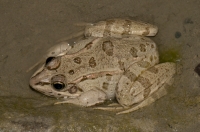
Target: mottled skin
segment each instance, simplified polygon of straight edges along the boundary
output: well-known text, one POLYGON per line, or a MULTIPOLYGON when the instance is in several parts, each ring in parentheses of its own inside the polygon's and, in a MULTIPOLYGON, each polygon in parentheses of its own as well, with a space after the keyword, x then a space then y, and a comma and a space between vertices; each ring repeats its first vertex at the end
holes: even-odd
MULTIPOLYGON (((158 64, 159 60, 159 56, 157 51, 156 44, 149 38, 131 34, 119 37, 113 36, 113 31, 117 31, 111 27, 116 27, 111 25, 109 30, 110 34, 104 34, 103 37, 94 37, 88 36, 88 38, 80 41, 75 45, 64 55, 59 55, 57 57, 50 59, 33 75, 30 81, 30 84, 32 88, 49 96, 57 97, 58 98, 63 97, 66 99, 62 102, 58 102, 57 104, 62 103, 70 103, 83 106, 92 106, 99 103, 103 103, 104 101, 116 98, 119 104, 117 106, 99 107, 95 107, 98 109, 112 110, 116 109, 125 110, 119 114, 133 111, 150 104, 161 97, 166 94, 165 85, 171 81, 173 76, 175 73, 175 63, 166 63, 158 64)), ((147 29, 143 27, 149 24, 138 22, 140 26, 135 29, 147 29)), ((148 31, 157 32, 157 28, 150 29, 156 26, 149 26, 148 31)), ((138 35, 148 35, 145 30, 138 35)), ((125 22, 124 18, 119 20, 125 22)), ((138 25, 131 25, 137 27, 138 25)), ((95 30, 93 34, 97 33, 95 30)), ((127 28, 122 26, 123 29, 127 28)), ((85 28, 88 30, 89 27, 85 28)), ((110 24, 110 22, 106 23, 110 24)))

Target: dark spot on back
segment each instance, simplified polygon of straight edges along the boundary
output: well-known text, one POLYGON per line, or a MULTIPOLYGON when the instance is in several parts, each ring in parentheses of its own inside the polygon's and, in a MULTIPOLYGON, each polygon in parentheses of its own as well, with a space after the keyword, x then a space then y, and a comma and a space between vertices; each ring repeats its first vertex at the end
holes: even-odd
POLYGON ((151 48, 155 48, 154 44, 151 44, 151 48))
POLYGON ((125 62, 119 61, 118 62, 120 69, 124 71, 125 70, 124 63, 125 62))
POLYGON ((103 89, 107 90, 109 85, 109 83, 105 82, 104 82, 102 86, 103 89))
POLYGON ((106 74, 106 79, 109 81, 111 81, 112 75, 110 74, 106 74))
POLYGON ((113 54, 114 45, 113 45, 111 41, 104 41, 102 45, 102 48, 105 53, 109 56, 112 56, 113 54))
POLYGON ((71 75, 73 75, 74 74, 74 70, 70 70, 68 73, 71 75))
POLYGON ((80 57, 76 57, 75 59, 74 57, 74 62, 78 64, 80 64, 82 61, 80 57))
POLYGON ((146 46, 144 44, 140 44, 140 51, 142 52, 146 52, 146 46))
POLYGON ((106 74, 106 76, 113 76, 110 74, 106 74))
POLYGON ((137 52, 139 51, 135 48, 133 46, 130 50, 130 54, 134 57, 138 57, 137 52))
POLYGON ((94 58, 95 57, 91 57, 89 61, 89 66, 92 68, 96 67, 96 62, 94 58))

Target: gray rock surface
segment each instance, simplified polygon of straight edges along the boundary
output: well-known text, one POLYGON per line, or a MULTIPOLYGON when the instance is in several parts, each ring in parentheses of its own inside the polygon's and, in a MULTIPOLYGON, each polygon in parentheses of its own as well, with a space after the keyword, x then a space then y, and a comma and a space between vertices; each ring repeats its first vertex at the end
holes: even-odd
POLYGON ((34 0, 30 1, 22 0, 18 1, 14 0, 1 0, 0 3, 0 100, 0 131, 47 131, 94 132, 119 132, 127 131, 144 132, 189 132, 187 131, 198 132, 200 129, 200 77, 194 72, 194 68, 200 63, 200 14, 200 1, 196 0, 184 0, 180 1, 170 0, 166 1, 154 0, 149 1, 143 0, 138 1, 136 0, 103 0, 99 1, 93 0, 88 1, 86 0, 61 0, 57 1, 53 0, 34 0), (175 78, 175 82, 173 86, 168 88, 169 94, 157 101, 153 104, 130 114, 120 115, 116 116, 115 113, 78 107, 73 105, 51 105, 58 100, 47 97, 31 89, 28 84, 30 77, 36 69, 26 72, 27 69, 36 63, 45 52, 56 43, 56 41, 70 35, 83 29, 75 24, 88 22, 88 23, 117 17, 124 18, 128 17, 136 20, 140 20, 154 24, 159 27, 159 33, 153 39, 158 45, 162 60, 167 60, 176 59, 179 66, 179 70, 175 78))

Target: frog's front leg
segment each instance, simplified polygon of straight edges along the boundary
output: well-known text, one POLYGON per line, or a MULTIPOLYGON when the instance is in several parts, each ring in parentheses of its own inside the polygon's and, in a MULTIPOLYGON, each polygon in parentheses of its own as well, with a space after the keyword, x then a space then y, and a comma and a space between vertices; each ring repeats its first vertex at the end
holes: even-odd
POLYGON ((103 103, 106 99, 107 98, 106 94, 102 91, 98 89, 92 89, 88 91, 83 93, 79 96, 76 98, 70 98, 64 101, 55 103, 56 104, 70 103, 73 104, 81 106, 86 106, 84 107, 92 106, 96 104, 103 103))
POLYGON ((123 111, 117 113, 117 115, 122 114, 129 113, 144 107, 154 102, 158 99, 167 94, 167 92, 166 87, 168 86, 167 83, 163 85, 159 88, 159 89, 150 96, 148 97, 143 101, 137 104, 135 104, 135 105, 123 110, 123 111))
POLYGON ((174 63, 166 62, 168 63, 162 63, 147 69, 133 81, 131 81, 127 82, 123 80, 127 77, 123 76, 122 77, 119 82, 118 87, 116 90, 116 97, 119 103, 126 108, 130 108, 129 109, 119 113, 126 113, 131 112, 148 105, 166 94, 166 92, 164 88, 163 88, 166 83, 170 82, 170 81, 175 73, 175 67, 176 67, 174 63))

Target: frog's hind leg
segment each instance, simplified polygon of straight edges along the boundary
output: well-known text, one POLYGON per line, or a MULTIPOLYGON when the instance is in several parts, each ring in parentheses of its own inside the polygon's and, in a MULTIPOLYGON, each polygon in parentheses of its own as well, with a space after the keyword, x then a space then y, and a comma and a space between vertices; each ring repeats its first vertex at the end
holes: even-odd
POLYGON ((115 105, 113 106, 112 104, 106 107, 97 107, 93 109, 96 109, 111 111, 119 111, 115 114, 119 115, 120 114, 124 114, 132 112, 144 107, 150 104, 151 104, 160 98, 167 94, 166 87, 168 85, 164 84, 159 90, 152 95, 150 96, 145 100, 137 104, 132 107, 128 108, 126 108, 120 105, 121 104, 115 105), (120 111, 122 112, 119 112, 120 111))
POLYGON ((126 110, 118 113, 116 114, 122 114, 131 112, 139 109, 140 108, 144 107, 152 103, 163 96, 167 93, 165 87, 170 84, 176 71, 176 66, 174 63, 168 62, 166 63, 164 63, 156 65, 142 72, 142 74, 138 76, 136 80, 130 85, 128 85, 132 87, 124 87, 127 85, 123 83, 125 81, 121 81, 120 85, 118 85, 122 88, 119 88, 118 87, 116 96, 118 101, 121 105, 125 107, 129 107, 130 108, 126 110))
POLYGON ((129 113, 135 111, 148 105, 151 104, 160 98, 167 94, 166 87, 168 85, 164 84, 160 89, 153 94, 143 101, 139 103, 138 104, 133 106, 133 107, 117 113, 117 115, 122 114, 129 113))
POLYGON ((150 104, 154 102, 163 96, 167 94, 166 87, 168 85, 164 84, 159 90, 152 95, 150 96, 145 100, 133 106, 134 107, 126 108, 124 107, 119 104, 117 105, 111 105, 113 104, 106 106, 108 107, 97 107, 93 109, 96 109, 110 111, 117 111, 124 110, 120 112, 117 112, 117 115, 122 114, 129 113, 137 110, 150 104))
POLYGON ((145 100, 137 104, 130 108, 126 108, 120 105, 121 104, 115 105, 117 104, 112 105, 114 104, 109 105, 106 107, 95 107, 94 109, 104 110, 109 111, 117 111, 124 110, 120 112, 117 112, 117 115, 122 114, 129 113, 135 111, 148 105, 151 104, 160 98, 167 94, 166 87, 168 85, 164 84, 159 90, 152 95, 150 96, 145 100))

